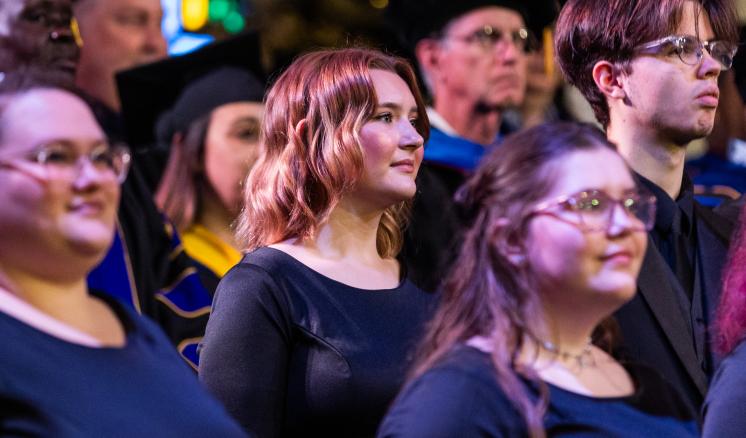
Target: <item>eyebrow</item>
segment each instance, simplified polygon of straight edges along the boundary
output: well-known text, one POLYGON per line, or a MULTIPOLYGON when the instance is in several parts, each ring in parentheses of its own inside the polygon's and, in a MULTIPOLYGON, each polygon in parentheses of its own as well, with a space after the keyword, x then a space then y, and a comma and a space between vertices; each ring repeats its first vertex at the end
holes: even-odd
MULTIPOLYGON (((399 111, 403 108, 398 104, 391 102, 385 102, 377 105, 377 108, 386 108, 399 111)), ((417 113, 418 109, 416 105, 411 108, 410 108, 408 112, 411 113, 417 113)))

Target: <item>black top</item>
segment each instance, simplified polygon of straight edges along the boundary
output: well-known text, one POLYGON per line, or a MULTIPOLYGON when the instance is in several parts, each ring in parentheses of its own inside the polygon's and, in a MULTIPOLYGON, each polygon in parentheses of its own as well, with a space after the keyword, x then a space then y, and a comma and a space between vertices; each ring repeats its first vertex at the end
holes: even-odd
MULTIPOLYGON (((378 434, 379 437, 510 437, 527 436, 527 428, 522 418, 500 387, 489 355, 472 347, 458 346, 437 365, 407 385, 384 420, 378 434)), ((697 425, 692 413, 681 401, 675 391, 652 370, 641 366, 626 366, 635 383, 636 389, 632 396, 600 398, 580 395, 549 384, 550 400, 544 420, 544 426, 548 436, 649 437, 693 437, 698 435, 697 425)), ((537 397, 538 391, 530 388, 531 397, 537 397)), ((527 388, 535 387, 527 383, 527 388)))
POLYGON ((0 359, 0 436, 89 437, 128 437, 151 436, 167 437, 244 436, 240 428, 217 402, 208 395, 159 329, 153 324, 111 298, 101 295, 101 299, 111 307, 125 328, 127 344, 120 348, 91 348, 68 342, 36 329, 0 311, 0 332, 4 337, 0 359))
POLYGON ((741 342, 728 357, 723 360, 714 376, 703 407, 704 422, 703 437, 732 437, 743 436, 746 432, 746 415, 744 415, 744 407, 746 407, 746 342, 741 342))
POLYGON ((244 427, 262 437, 287 436, 373 436, 382 416, 403 382, 413 347, 429 314, 433 296, 418 289, 407 280, 391 290, 369 290, 354 288, 319 274, 284 252, 270 248, 261 248, 249 254, 225 275, 218 286, 201 353, 200 378, 244 427))
POLYGON ((639 175, 638 176, 644 185, 652 192, 656 199, 656 212, 655 225, 650 234, 652 240, 665 260, 680 282, 688 300, 692 301, 694 276, 694 250, 696 243, 694 212, 694 200, 693 185, 687 175, 684 174, 679 195, 675 201, 666 192, 651 181, 639 175))
POLYGON ((457 253, 462 221, 453 198, 456 191, 466 178, 466 174, 460 170, 435 163, 423 162, 416 178, 417 192, 413 202, 409 224, 405 231, 401 257, 405 264, 409 279, 419 287, 427 291, 434 291, 438 289, 457 253))

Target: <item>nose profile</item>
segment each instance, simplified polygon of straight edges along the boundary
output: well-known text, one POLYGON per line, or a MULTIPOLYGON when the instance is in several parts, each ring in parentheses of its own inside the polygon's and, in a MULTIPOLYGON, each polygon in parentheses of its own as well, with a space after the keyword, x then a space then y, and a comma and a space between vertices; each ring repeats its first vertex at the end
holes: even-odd
POLYGON ((113 172, 103 169, 98 168, 88 157, 81 157, 73 170, 74 174, 72 177, 73 186, 76 190, 83 191, 89 191, 94 190, 99 187, 104 183, 116 181, 116 178, 113 172))
POLYGON ((146 36, 143 47, 143 51, 146 53, 151 54, 157 57, 162 57, 167 55, 167 44, 159 23, 156 20, 155 24, 148 27, 146 36))
POLYGON ((700 78, 704 78, 713 77, 717 78, 721 72, 723 67, 721 63, 712 56, 709 51, 703 48, 702 51, 702 58, 698 67, 697 71, 700 78))
POLYGON ((423 138, 412 124, 408 120, 404 120, 400 125, 400 139, 399 146, 402 148, 416 149, 422 147, 424 143, 424 139, 423 138))
POLYGON ((641 220, 623 206, 623 201, 614 202, 610 208, 607 232, 608 236, 619 236, 634 231, 645 231, 645 225, 641 220))

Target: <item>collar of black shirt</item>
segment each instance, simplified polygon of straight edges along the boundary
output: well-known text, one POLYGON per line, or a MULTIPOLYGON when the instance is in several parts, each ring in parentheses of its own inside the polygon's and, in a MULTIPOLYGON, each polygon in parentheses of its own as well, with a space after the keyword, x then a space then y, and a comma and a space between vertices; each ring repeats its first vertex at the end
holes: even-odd
POLYGON ((656 199, 656 204, 657 208, 656 213, 655 229, 658 233, 667 234, 674 226, 674 230, 679 227, 683 235, 690 235, 693 233, 694 221, 694 202, 693 183, 686 173, 683 176, 679 195, 675 201, 661 188, 651 181, 637 173, 636 176, 642 185, 652 192, 656 199))

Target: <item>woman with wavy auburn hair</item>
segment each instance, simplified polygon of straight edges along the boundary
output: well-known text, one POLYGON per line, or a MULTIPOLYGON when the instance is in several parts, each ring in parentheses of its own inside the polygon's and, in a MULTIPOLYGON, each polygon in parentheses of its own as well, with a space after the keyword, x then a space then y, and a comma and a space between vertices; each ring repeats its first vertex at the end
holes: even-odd
POLYGON ((432 297, 407 281, 396 258, 401 245, 401 232, 407 204, 416 192, 415 180, 429 129, 424 104, 408 62, 369 49, 345 49, 314 52, 300 57, 280 76, 267 95, 264 120, 260 136, 260 157, 247 179, 244 210, 239 221, 239 232, 249 254, 220 281, 201 354, 200 378, 247 430, 259 436, 372 436, 387 407, 402 384, 410 352, 424 320, 432 297))

